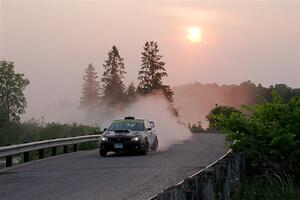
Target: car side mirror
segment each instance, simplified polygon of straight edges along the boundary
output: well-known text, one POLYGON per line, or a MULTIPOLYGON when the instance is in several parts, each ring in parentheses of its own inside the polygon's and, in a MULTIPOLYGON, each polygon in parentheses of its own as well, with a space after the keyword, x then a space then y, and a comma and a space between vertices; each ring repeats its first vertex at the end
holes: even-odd
POLYGON ((153 129, 155 126, 154 122, 152 121, 150 121, 150 124, 153 129))
POLYGON ((103 132, 107 131, 107 128, 105 128, 104 127, 103 132))
POLYGON ((147 128, 147 131, 151 131, 153 129, 151 128, 147 128))

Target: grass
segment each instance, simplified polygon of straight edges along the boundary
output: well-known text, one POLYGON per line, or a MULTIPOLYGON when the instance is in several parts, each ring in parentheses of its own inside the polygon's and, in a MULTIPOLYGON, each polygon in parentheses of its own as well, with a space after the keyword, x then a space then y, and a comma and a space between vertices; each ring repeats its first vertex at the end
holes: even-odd
POLYGON ((290 184, 283 189, 279 189, 273 186, 269 186, 262 183, 250 183, 246 184, 244 183, 240 189, 233 194, 231 199, 234 200, 299 200, 300 198, 300 185, 290 184))

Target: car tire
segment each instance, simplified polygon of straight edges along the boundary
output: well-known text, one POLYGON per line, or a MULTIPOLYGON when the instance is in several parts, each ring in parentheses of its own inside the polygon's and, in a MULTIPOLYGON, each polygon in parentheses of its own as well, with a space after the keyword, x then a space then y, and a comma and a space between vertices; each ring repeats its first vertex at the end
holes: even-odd
POLYGON ((106 157, 107 153, 106 151, 102 150, 101 151, 100 149, 99 154, 101 157, 106 157))
POLYGON ((145 148, 146 146, 145 150, 142 150, 141 153, 142 155, 146 155, 148 151, 149 147, 149 144, 147 140, 145 142, 145 148))
POLYGON ((157 151, 158 147, 158 140, 156 136, 154 143, 152 147, 152 151, 157 151))
POLYGON ((139 153, 142 155, 147 155, 147 151, 145 150, 143 150, 139 153))

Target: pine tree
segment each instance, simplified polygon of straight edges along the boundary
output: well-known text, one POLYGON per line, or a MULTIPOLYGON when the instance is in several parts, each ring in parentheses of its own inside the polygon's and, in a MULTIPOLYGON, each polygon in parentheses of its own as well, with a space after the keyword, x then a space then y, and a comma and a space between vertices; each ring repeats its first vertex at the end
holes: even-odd
POLYGON ((105 104, 113 105, 117 104, 122 103, 125 101, 125 94, 124 92, 126 87, 125 86, 123 82, 125 71, 125 67, 123 62, 124 58, 121 58, 121 57, 118 50, 114 45, 111 50, 108 53, 108 58, 103 65, 104 69, 103 77, 101 80, 102 82, 103 96, 102 98, 105 104))
POLYGON ((82 92, 82 96, 80 99, 80 108, 85 109, 92 109, 99 105, 100 101, 100 84, 98 80, 98 76, 93 65, 91 64, 90 63, 86 69, 85 68, 85 73, 83 76, 84 84, 83 82, 82 92))
POLYGON ((172 95, 174 94, 169 85, 164 85, 162 81, 163 78, 168 76, 164 67, 165 63, 161 61, 162 55, 159 55, 158 43, 152 41, 148 42, 147 40, 143 49, 142 56, 141 61, 142 59, 142 64, 141 69, 138 74, 138 78, 140 82, 137 89, 139 93, 143 95, 148 94, 154 92, 158 92, 165 96, 172 104, 173 101, 172 95))
POLYGON ((128 103, 132 103, 135 99, 137 95, 136 93, 136 89, 133 82, 131 82, 128 87, 126 92, 127 100, 128 103))

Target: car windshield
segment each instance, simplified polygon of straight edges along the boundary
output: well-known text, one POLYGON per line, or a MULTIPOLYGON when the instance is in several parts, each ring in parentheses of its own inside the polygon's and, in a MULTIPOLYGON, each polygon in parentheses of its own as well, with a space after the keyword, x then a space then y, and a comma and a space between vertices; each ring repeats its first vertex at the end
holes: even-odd
POLYGON ((144 124, 142 120, 134 120, 132 121, 126 120, 114 121, 111 125, 108 130, 110 131, 123 130, 140 131, 144 131, 145 129, 144 124))

